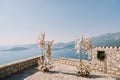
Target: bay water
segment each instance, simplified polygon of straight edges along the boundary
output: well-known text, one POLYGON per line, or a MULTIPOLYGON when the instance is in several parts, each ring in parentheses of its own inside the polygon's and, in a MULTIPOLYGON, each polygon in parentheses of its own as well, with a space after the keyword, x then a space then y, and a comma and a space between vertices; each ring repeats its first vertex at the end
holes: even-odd
MULTIPOLYGON (((0 65, 6 64, 9 63, 16 61, 23 60, 21 59, 26 59, 32 57, 41 55, 41 51, 40 50, 36 50, 30 49, 32 50, 18 51, 0 51, 0 65)), ((63 57, 77 59, 79 59, 79 55, 75 53, 77 52, 70 50, 64 50, 60 49, 62 50, 52 50, 52 58, 63 57)), ((87 56, 84 54, 82 54, 82 58, 85 59, 87 59, 87 56)))

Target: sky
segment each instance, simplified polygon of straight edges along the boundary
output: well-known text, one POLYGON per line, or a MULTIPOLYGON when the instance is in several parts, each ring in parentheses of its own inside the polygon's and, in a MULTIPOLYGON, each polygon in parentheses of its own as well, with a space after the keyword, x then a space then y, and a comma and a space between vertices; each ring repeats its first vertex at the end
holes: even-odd
POLYGON ((46 34, 46 40, 55 40, 55 43, 60 42, 68 42, 77 39, 80 35, 91 36, 96 36, 107 33, 111 33, 120 32, 120 0, 0 0, 0 45, 4 45, 23 44, 36 43, 38 36, 41 32, 45 32, 46 34))

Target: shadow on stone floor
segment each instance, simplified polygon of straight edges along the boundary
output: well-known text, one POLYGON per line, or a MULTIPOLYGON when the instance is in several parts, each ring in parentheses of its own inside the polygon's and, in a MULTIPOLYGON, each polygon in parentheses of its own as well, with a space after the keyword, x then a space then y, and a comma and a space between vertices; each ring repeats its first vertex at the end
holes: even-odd
MULTIPOLYGON (((0 79, 1 80, 23 80, 29 76, 30 76, 34 74, 39 71, 36 67, 33 67, 29 68, 25 70, 19 72, 13 75, 3 79, 0 79)), ((46 73, 51 74, 57 74, 59 73, 63 74, 76 76, 80 77, 82 76, 80 76, 76 73, 72 73, 59 71, 51 71, 46 73)), ((95 79, 100 78, 107 77, 109 76, 101 75, 97 75, 91 74, 88 76, 84 78, 94 78, 95 79)), ((120 77, 111 77, 114 78, 117 80, 120 80, 120 77)))
POLYGON ((40 70, 36 69, 36 67, 31 67, 27 69, 16 73, 14 75, 7 77, 3 79, 0 79, 1 80, 23 80, 29 76, 34 74, 40 70))
POLYGON ((59 73, 60 73, 60 71, 50 71, 46 73, 52 74, 59 73))
POLYGON ((92 74, 86 77, 87 78, 102 78, 106 76, 102 75, 94 75, 92 74))
POLYGON ((117 79, 115 80, 120 80, 120 77, 114 77, 112 77, 117 79))
POLYGON ((61 72, 62 74, 71 75, 76 76, 78 74, 74 73, 70 73, 66 72, 61 72))
MULTIPOLYGON (((76 73, 63 72, 59 71, 51 71, 47 73, 54 74, 59 73, 69 75, 81 77, 82 76, 80 76, 76 73)), ((84 78, 101 78, 106 76, 100 75, 90 75, 84 78)))
POLYGON ((75 73, 71 73, 59 71, 50 71, 46 73, 51 74, 58 74, 59 73, 69 75, 75 75, 73 76, 77 75, 75 73))
POLYGON ((102 75, 90 75, 86 78, 98 78, 109 77, 117 79, 115 80, 120 80, 120 77, 115 77, 102 75))

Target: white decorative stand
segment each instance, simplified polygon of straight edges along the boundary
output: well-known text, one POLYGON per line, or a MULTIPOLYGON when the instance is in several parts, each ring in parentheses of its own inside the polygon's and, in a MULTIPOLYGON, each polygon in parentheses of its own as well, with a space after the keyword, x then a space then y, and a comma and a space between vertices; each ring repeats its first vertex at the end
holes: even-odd
MULTIPOLYGON (((88 65, 85 65, 82 60, 82 53, 84 53, 91 54, 88 52, 92 52, 89 50, 91 50, 91 46, 90 41, 87 37, 86 40, 83 36, 83 35, 78 39, 76 40, 76 44, 75 48, 77 49, 77 53, 79 54, 80 63, 78 67, 77 65, 77 68, 78 72, 77 70, 78 75, 83 76, 83 77, 88 76, 90 72, 89 69, 88 65)), ((89 57, 90 59, 90 56, 89 57)))
POLYGON ((51 61, 51 47, 54 41, 45 41, 45 33, 41 33, 41 35, 39 37, 39 43, 38 43, 40 48, 42 52, 42 56, 41 56, 39 61, 38 59, 39 69, 39 70, 43 72, 47 72, 53 67, 51 61))

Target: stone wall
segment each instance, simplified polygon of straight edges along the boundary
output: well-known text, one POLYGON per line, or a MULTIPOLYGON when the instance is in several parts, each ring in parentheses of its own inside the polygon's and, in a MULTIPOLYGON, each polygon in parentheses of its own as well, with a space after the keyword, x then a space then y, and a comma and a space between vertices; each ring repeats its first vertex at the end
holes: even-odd
MULTIPOLYGON (((116 63, 116 62, 113 64, 109 62, 110 63, 105 64, 105 62, 101 62, 97 59, 96 58, 95 56, 95 61, 92 61, 82 60, 83 64, 88 66, 91 72, 93 71, 94 72, 101 72, 106 74, 110 74, 120 76, 120 66, 120 62, 116 63), (118 63, 119 65, 117 65, 118 63)), ((75 59, 67 58, 60 57, 53 60, 57 63, 67 64, 65 65, 73 66, 77 68, 80 64, 80 61, 77 59, 75 59)), ((109 59, 107 56, 108 60, 106 61, 109 61, 109 59)), ((115 60, 111 61, 114 62, 114 61, 115 60)))
POLYGON ((0 78, 3 78, 11 75, 19 71, 24 70, 24 69, 29 67, 32 66, 36 65, 38 61, 40 58, 40 56, 35 56, 37 57, 34 57, 22 60, 11 63, 3 65, 0 66, 0 78))
POLYGON ((94 66, 96 69, 97 70, 108 74, 119 75, 120 77, 120 47, 97 47, 93 49, 92 60, 92 64, 94 64, 93 68, 94 66), (104 51, 106 56, 104 60, 102 61, 100 61, 97 57, 98 52, 97 54, 98 50, 99 51, 104 51))
MULTIPOLYGON (((91 71, 95 71, 102 72, 108 74, 119 75, 120 77, 120 47, 96 47, 98 48, 94 48, 92 52, 93 53, 92 56, 92 61, 89 61, 83 60, 83 64, 88 65, 91 71), (99 51, 104 51, 106 55, 106 56, 105 60, 101 61, 97 58, 97 52, 99 51)), ((19 71, 24 70, 24 69, 34 65, 38 64, 38 60, 40 59, 40 56, 36 56, 38 57, 35 57, 19 61, 15 62, 0 66, 0 78, 1 78, 12 75, 13 74, 19 71)), ((60 63, 68 65, 77 67, 78 66, 79 66, 80 61, 78 59, 64 58, 57 58, 52 60, 54 61, 52 62, 60 63)))
MULTIPOLYGON (((65 64, 71 66, 76 66, 74 67, 81 65, 79 63, 81 62, 77 59, 73 59, 69 58, 60 57, 53 60, 57 63, 60 63, 65 64)), ((83 63, 86 64, 90 65, 90 62, 86 60, 82 60, 83 63)))

